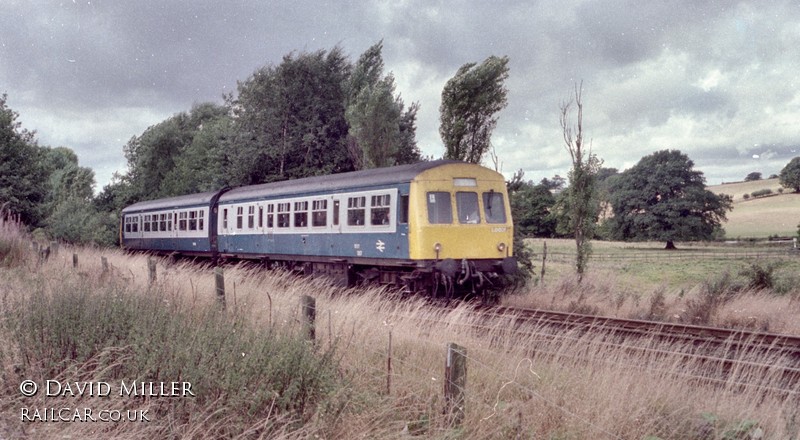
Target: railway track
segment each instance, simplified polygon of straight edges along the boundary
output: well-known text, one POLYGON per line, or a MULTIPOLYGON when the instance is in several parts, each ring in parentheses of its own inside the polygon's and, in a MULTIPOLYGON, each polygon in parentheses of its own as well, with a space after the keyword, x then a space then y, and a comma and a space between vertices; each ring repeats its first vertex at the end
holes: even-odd
MULTIPOLYGON (((619 350, 631 355, 629 359, 646 356, 673 360, 680 358, 682 366, 677 372, 683 376, 705 383, 743 387, 754 387, 765 391, 776 392, 794 398, 800 398, 800 336, 735 329, 730 329, 684 324, 607 317, 531 309, 504 307, 478 307, 473 310, 474 316, 463 324, 479 332, 501 334, 504 338, 516 338, 521 341, 537 341, 542 344, 529 343, 527 349, 539 356, 563 356, 563 353, 547 352, 547 341, 562 339, 585 344, 589 335, 592 343, 619 350)), ((509 342, 496 340, 498 346, 509 342)))

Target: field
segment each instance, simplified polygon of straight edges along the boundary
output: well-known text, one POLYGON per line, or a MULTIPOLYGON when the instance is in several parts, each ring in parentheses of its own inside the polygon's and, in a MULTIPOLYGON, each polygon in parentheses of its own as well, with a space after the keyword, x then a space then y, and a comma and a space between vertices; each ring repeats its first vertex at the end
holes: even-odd
MULTIPOLYGON (((507 334, 504 323, 477 331, 465 325, 471 321, 466 305, 445 312, 420 299, 398 297, 378 288, 348 291, 280 272, 264 272, 245 266, 225 267, 226 307, 222 310, 217 301, 211 268, 158 261, 156 281, 149 282, 147 256, 123 254, 117 251, 65 248, 39 264, 26 238, 0 225, 0 292, 3 321, 0 329, 3 395, 0 438, 47 439, 163 438, 186 439, 316 438, 555 439, 683 439, 796 438, 800 433, 800 404, 768 389, 706 383, 690 373, 703 367, 668 354, 634 357, 621 346, 609 346, 595 336, 560 335, 552 341, 507 334), (22 380, 118 382, 124 380, 189 381, 197 395, 193 398, 153 398, 21 395, 22 380), (51 407, 148 411, 150 422, 21 422, 20 410, 51 407), (453 342, 466 348, 467 366, 463 424, 455 426, 442 395, 447 344, 453 342), (300 322, 300 298, 306 294, 317 298, 316 344, 302 341, 306 330, 300 322), (101 257, 108 260, 108 271, 103 270, 101 257), (78 256, 78 266, 73 268, 72 253, 78 256)), ((569 241, 547 241, 552 256, 544 282, 513 296, 581 307, 619 304, 618 311, 632 310, 636 300, 648 311, 656 312, 660 288, 666 308, 679 297, 699 304, 704 294, 691 284, 704 281, 701 271, 685 275, 693 257, 670 264, 613 260, 631 254, 663 255, 657 245, 635 246, 597 242, 587 281, 579 288, 570 276, 569 241), (664 272, 664 284, 650 280, 654 265, 664 272), (621 265, 629 268, 623 275, 613 275, 621 265)), ((754 313, 758 322, 774 327, 799 320, 797 289, 780 293, 747 290, 732 295, 718 313, 733 313, 744 304, 771 303, 754 313)), ((718 269, 745 263, 703 259, 708 278, 718 269)), ((692 247, 678 253, 707 252, 725 254, 727 249, 692 247)), ((788 260, 787 273, 797 273, 796 260, 788 260)), ((752 381, 742 370, 737 380, 752 381)))
POLYGON ((719 185, 708 187, 711 192, 731 195, 734 199, 733 210, 727 214, 728 221, 723 224, 727 239, 748 238, 764 238, 775 235, 782 236, 793 236, 797 234, 798 224, 800 220, 800 194, 793 193, 786 189, 782 195, 777 193, 781 187, 777 179, 762 180, 719 185), (742 196, 763 189, 771 189, 775 195, 746 200, 742 196))

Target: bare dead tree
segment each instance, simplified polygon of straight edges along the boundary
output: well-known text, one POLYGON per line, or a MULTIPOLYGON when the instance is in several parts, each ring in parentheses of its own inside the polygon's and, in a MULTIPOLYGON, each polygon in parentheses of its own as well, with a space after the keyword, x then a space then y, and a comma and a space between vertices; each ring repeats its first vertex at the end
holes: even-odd
POLYGON ((602 162, 591 152, 591 146, 587 147, 584 143, 582 117, 583 113, 582 83, 575 85, 574 97, 560 106, 560 123, 562 130, 565 147, 571 158, 572 168, 569 174, 570 184, 566 191, 566 195, 564 199, 564 213, 568 221, 570 230, 574 232, 576 247, 576 272, 580 284, 586 271, 591 250, 590 240, 594 234, 596 213, 597 209, 595 205, 595 176, 602 162), (571 116, 573 103, 577 109, 575 124, 571 122, 571 116))

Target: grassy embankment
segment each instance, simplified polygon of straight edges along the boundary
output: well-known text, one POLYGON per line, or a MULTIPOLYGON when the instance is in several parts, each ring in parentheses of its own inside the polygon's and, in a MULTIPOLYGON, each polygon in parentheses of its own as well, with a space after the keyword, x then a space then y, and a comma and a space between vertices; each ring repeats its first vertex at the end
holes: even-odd
POLYGON ((758 181, 742 182, 711 186, 707 188, 716 194, 723 193, 733 197, 733 210, 727 214, 728 221, 723 224, 727 238, 733 240, 741 238, 765 238, 771 236, 795 236, 800 222, 800 195, 785 188, 783 194, 779 193, 781 187, 777 179, 767 179, 758 181), (746 200, 743 196, 752 192, 766 189, 773 190, 773 195, 746 200))
MULTIPOLYGON (((796 438, 800 421, 797 401, 763 390, 733 385, 711 385, 690 376, 701 367, 669 354, 634 356, 623 348, 607 346, 598 337, 563 334, 550 341, 507 334, 508 325, 503 323, 477 332, 464 325, 470 321, 466 306, 447 312, 434 310, 422 300, 392 301, 383 290, 346 292, 307 280, 237 267, 226 268, 227 311, 216 308, 212 271, 195 266, 160 266, 156 285, 148 286, 145 256, 127 256, 118 252, 68 248, 39 266, 26 250, 27 242, 20 237, 0 271, 3 323, 0 327, 3 401, 0 435, 10 438, 391 438, 544 438, 561 439, 614 438, 629 439, 742 438, 760 432, 767 438, 796 438), (192 382, 196 398, 22 397, 18 387, 23 379, 75 381, 163 380, 192 382), (151 422, 89 423, 20 423, 20 408, 63 406, 149 410, 151 422), (465 424, 460 428, 450 427, 443 412, 442 384, 446 343, 455 342, 467 347, 468 365, 465 424), (317 347, 298 341, 299 297, 308 294, 318 298, 317 347), (391 390, 387 392, 387 355, 389 333, 392 337, 391 390), (103 277, 99 256, 108 257, 112 271, 103 277), (72 251, 79 254, 79 269, 71 268, 72 251)), ((770 386, 774 378, 752 378, 745 368, 738 379, 770 386)))

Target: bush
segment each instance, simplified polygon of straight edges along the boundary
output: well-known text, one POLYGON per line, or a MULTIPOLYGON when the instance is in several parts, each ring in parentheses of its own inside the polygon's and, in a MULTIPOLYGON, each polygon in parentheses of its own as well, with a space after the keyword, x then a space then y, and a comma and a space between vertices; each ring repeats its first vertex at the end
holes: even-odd
POLYGON ((774 263, 761 264, 756 262, 741 270, 740 275, 745 277, 748 281, 747 287, 755 290, 772 289, 775 285, 774 271, 779 265, 779 263, 774 263))
POLYGON ((763 190, 758 190, 751 193, 751 196, 755 198, 770 195, 774 192, 770 189, 761 189, 763 190))
POLYGON ((744 200, 746 200, 750 199, 751 195, 750 197, 750 194, 746 194, 748 193, 744 194, 743 195, 744 200))

